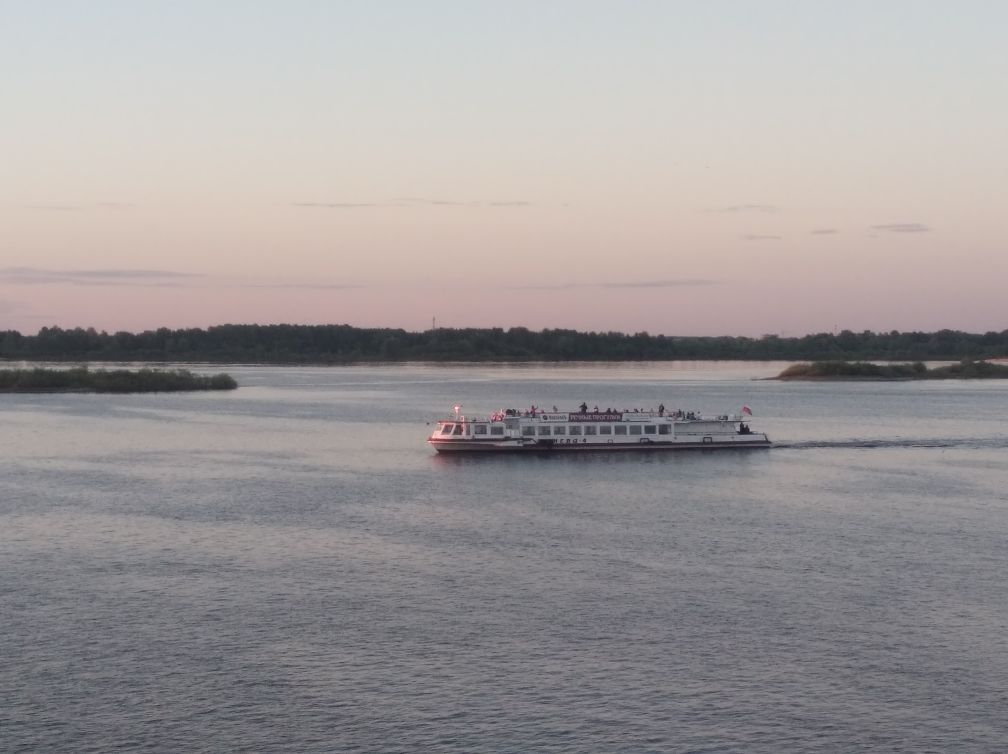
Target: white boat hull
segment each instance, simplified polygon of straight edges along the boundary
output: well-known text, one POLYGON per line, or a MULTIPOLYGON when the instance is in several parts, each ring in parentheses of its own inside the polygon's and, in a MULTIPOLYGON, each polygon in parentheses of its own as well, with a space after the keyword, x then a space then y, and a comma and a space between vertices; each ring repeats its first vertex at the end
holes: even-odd
POLYGON ((440 453, 477 452, 580 452, 631 451, 697 450, 769 448, 773 445, 764 433, 742 436, 732 440, 690 441, 686 440, 589 443, 574 443, 550 441, 494 441, 429 439, 429 443, 440 453))

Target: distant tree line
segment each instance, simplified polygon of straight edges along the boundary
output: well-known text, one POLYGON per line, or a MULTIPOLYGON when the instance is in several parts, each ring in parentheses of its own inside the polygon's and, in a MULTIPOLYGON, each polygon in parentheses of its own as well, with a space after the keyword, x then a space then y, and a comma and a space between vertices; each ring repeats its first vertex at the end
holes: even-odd
POLYGON ((91 370, 85 366, 62 369, 39 368, 29 369, 0 369, 0 392, 63 392, 70 391, 112 393, 174 392, 204 390, 234 390, 238 384, 231 376, 223 373, 215 375, 197 375, 185 369, 164 370, 143 368, 138 370, 91 370))
POLYGON ((545 329, 537 332, 522 327, 478 329, 439 328, 421 332, 392 329, 359 328, 346 325, 222 325, 203 329, 160 329, 134 333, 44 327, 35 335, 23 335, 16 331, 0 331, 0 358, 20 360, 197 361, 202 362, 297 364, 302 363, 347 363, 371 361, 627 361, 688 360, 952 360, 1008 357, 1008 330, 978 334, 949 330, 934 332, 859 332, 822 333, 796 337, 698 337, 545 329))

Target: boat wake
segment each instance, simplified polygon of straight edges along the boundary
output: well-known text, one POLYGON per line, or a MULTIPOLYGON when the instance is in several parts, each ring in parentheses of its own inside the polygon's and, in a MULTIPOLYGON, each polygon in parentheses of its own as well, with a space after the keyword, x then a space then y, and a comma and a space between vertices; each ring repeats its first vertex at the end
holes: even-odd
POLYGON ((1008 437, 997 438, 933 438, 857 439, 792 442, 774 442, 774 449, 812 449, 835 448, 869 449, 876 448, 959 448, 982 449, 1001 449, 1008 448, 1008 437))

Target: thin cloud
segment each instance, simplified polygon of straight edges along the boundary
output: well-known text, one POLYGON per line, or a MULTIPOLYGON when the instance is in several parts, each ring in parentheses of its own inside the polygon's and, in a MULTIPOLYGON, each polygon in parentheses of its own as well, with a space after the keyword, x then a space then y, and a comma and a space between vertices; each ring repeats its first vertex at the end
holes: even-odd
POLYGON ((617 289, 636 288, 670 288, 703 286, 720 285, 719 281, 704 279, 672 279, 665 280, 604 283, 597 286, 603 288, 617 289))
POLYGON ((776 235, 752 234, 748 234, 743 236, 742 235, 743 240, 752 241, 777 240, 781 240, 783 237, 776 235))
POLYGON ((210 276, 202 274, 164 270, 142 269, 84 269, 58 270, 27 267, 0 268, 0 283, 22 286, 65 285, 105 287, 129 286, 134 287, 177 287, 200 288, 265 289, 316 290, 347 290, 368 287, 353 283, 302 282, 285 280, 247 279, 225 276, 210 276))
POLYGON ((362 284, 320 280, 307 281, 294 278, 285 278, 281 276, 224 276, 205 277, 200 283, 200 287, 213 288, 276 290, 333 291, 359 289, 370 287, 362 284))
POLYGON ((374 202, 292 202, 291 206, 299 208, 312 209, 355 209, 378 208, 405 208, 421 206, 442 207, 474 207, 511 208, 532 206, 531 202, 524 200, 470 201, 446 199, 411 197, 403 197, 391 200, 374 202))
POLYGON ((125 209, 134 207, 134 204, 123 202, 99 202, 95 203, 68 203, 64 204, 60 203, 42 204, 26 205, 25 209, 37 211, 51 211, 62 212, 66 211, 71 212, 78 211, 110 209, 125 209))
POLYGON ((345 290, 360 289, 368 287, 360 284, 318 283, 234 283, 232 284, 227 284, 227 287, 242 288, 275 289, 312 290, 345 290))
POLYGON ((435 199, 426 200, 420 199, 415 199, 411 200, 406 200, 408 203, 435 206, 450 206, 454 207, 469 206, 479 206, 479 202, 470 202, 453 200, 435 199))
POLYGON ((299 208, 322 209, 346 209, 369 208, 388 206, 396 206, 387 204, 371 203, 328 202, 295 202, 290 205, 299 208))
POLYGON ((888 224, 881 224, 870 226, 874 229, 895 233, 922 233, 931 231, 929 227, 920 223, 890 223, 888 224))
POLYGON ((538 290, 547 291, 574 290, 579 289, 596 288, 600 287, 596 284, 540 284, 538 285, 523 285, 503 286, 509 290, 527 290, 534 291, 538 290))
POLYGON ((531 202, 524 200, 497 200, 487 201, 465 200, 457 200, 437 198, 404 197, 397 200, 401 206, 419 205, 455 207, 521 207, 532 206, 531 202))
POLYGON ((816 235, 829 235, 836 234, 838 231, 832 228, 821 228, 819 229, 815 229, 811 231, 811 234, 816 235))
POLYGON ((12 285, 41 285, 64 284, 87 286, 113 286, 122 285, 145 286, 174 286, 201 276, 193 274, 162 270, 134 269, 55 270, 29 267, 9 267, 0 269, 0 281, 12 285))
POLYGON ((764 204, 742 204, 740 205, 731 205, 713 208, 706 211, 720 213, 741 213, 745 212, 768 213, 774 213, 780 209, 776 205, 764 204))
POLYGON ((658 280, 588 283, 551 284, 509 286, 513 290, 532 290, 555 291, 563 290, 608 289, 677 288, 721 285, 721 281, 705 279, 670 279, 668 280, 658 280))

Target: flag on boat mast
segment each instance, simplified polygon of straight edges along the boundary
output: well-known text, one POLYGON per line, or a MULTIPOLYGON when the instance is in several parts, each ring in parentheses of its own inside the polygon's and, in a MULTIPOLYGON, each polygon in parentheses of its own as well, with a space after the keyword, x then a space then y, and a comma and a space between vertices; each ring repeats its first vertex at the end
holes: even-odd
POLYGON ((742 408, 742 412, 743 414, 752 415, 752 411, 748 405, 744 405, 742 408))

